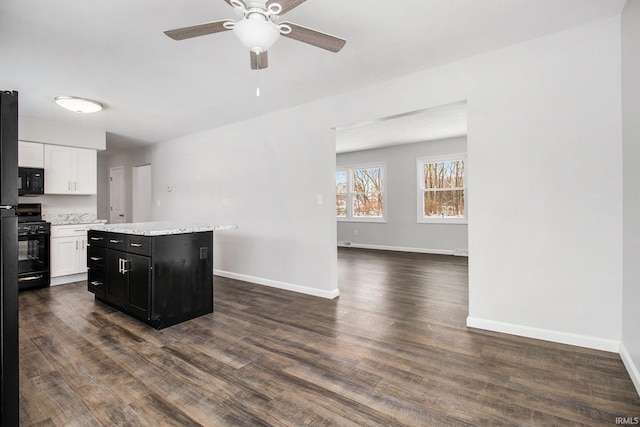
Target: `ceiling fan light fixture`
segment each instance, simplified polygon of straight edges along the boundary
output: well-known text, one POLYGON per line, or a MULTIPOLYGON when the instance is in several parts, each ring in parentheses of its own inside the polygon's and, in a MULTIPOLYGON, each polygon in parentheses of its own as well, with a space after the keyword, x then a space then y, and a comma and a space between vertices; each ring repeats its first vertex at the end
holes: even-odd
POLYGON ((103 109, 103 105, 99 102, 83 98, 70 96, 59 96, 54 98, 55 102, 60 106, 68 110, 79 113, 91 113, 100 111, 103 109))
POLYGON ((244 19, 238 22, 233 26, 233 30, 236 36, 245 47, 251 51, 257 53, 267 52, 271 46, 276 42, 280 34, 280 28, 264 16, 258 13, 254 13, 249 15, 244 19))

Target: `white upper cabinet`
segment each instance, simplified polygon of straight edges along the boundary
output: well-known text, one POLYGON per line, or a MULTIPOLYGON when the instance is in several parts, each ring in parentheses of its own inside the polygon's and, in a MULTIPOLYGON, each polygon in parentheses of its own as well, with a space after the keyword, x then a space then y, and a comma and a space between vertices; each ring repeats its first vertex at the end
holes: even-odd
POLYGON ((44 166, 44 144, 24 141, 18 141, 18 164, 20 167, 43 168, 44 166))
POLYGON ((45 184, 45 194, 76 194, 88 195, 97 193, 97 154, 96 150, 54 145, 44 145, 44 152, 45 184))

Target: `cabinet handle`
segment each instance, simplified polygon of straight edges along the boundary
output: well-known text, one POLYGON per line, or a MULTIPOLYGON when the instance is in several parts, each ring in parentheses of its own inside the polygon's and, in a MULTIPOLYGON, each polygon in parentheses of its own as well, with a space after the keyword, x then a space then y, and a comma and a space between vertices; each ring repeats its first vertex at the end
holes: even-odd
POLYGON ((76 242, 76 249, 77 251, 79 247, 78 246, 78 241, 76 240, 75 244, 76 242))
POLYGON ((91 257, 89 258, 93 261, 98 261, 104 258, 100 257, 91 257))
POLYGON ((85 242, 84 238, 81 242, 81 249, 84 250, 85 248, 85 242))
POLYGON ((115 244, 123 243, 122 242, 122 240, 110 239, 109 242, 115 244))
POLYGON ((38 280, 43 278, 43 275, 34 275, 36 276, 32 276, 20 278, 18 280, 19 282, 35 280, 38 280))
POLYGON ((102 285, 103 283, 99 281, 93 281, 90 283, 94 286, 98 287, 102 285))
POLYGON ((129 260, 125 259, 119 258, 119 273, 124 274, 125 274, 131 270, 126 270, 126 263, 130 262, 129 260))
POLYGON ((131 243, 130 246, 134 247, 138 248, 136 247, 141 247, 142 245, 142 243, 131 243))
POLYGON ((104 239, 101 237, 91 237, 91 240, 96 241, 101 241, 104 239))

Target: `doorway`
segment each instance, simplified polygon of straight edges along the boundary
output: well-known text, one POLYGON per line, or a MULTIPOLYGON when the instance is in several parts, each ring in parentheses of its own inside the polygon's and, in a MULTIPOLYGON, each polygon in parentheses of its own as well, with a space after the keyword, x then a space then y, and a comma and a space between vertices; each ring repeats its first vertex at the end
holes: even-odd
POLYGON ((145 164, 147 165, 136 166, 132 168, 132 222, 146 222, 151 221, 151 213, 152 199, 151 194, 152 190, 151 183, 151 164, 145 164))

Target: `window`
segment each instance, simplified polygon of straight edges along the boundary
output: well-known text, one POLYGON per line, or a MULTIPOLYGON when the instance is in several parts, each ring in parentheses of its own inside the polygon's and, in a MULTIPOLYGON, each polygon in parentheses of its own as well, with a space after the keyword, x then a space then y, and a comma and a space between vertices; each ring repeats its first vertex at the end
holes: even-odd
POLYGON ((340 168, 336 171, 336 215, 339 220, 358 221, 376 221, 383 222, 385 216, 384 193, 384 164, 379 164, 354 167, 340 168))
POLYGON ((421 158, 417 159, 418 193, 418 222, 427 223, 466 223, 465 164, 465 155, 453 155, 453 156, 421 158))

